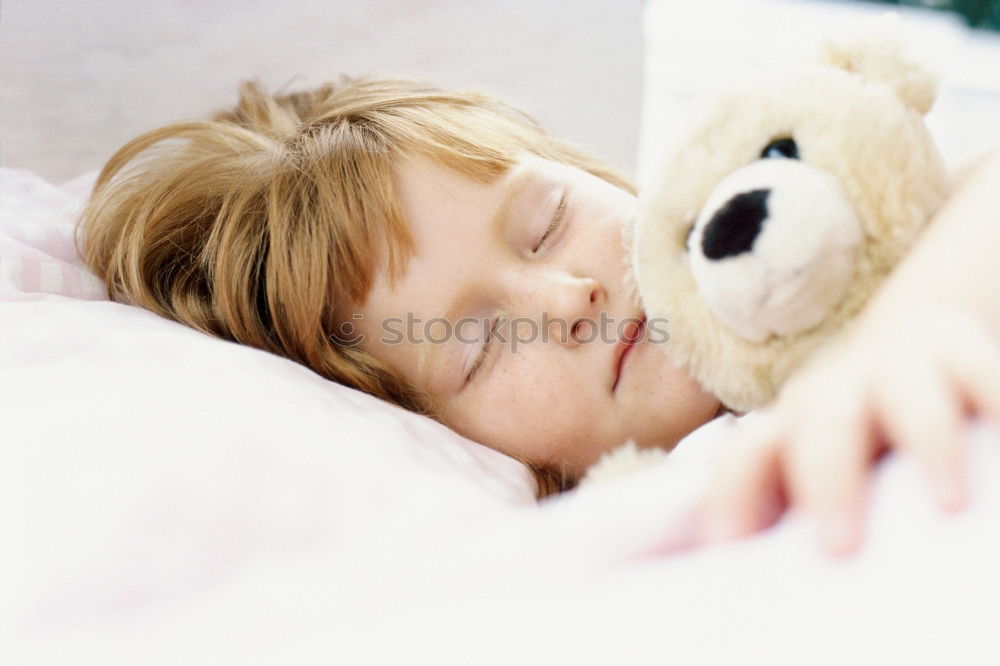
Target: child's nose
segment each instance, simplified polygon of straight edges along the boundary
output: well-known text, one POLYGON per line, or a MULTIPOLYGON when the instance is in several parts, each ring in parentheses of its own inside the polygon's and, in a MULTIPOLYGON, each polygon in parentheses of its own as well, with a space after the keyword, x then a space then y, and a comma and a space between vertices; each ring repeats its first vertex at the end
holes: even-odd
POLYGON ((599 315, 606 302, 606 291, 599 281, 591 277, 561 276, 542 286, 540 294, 542 298, 541 325, 549 334, 548 340, 574 345, 578 344, 580 340, 588 338, 592 329, 599 326, 599 315))

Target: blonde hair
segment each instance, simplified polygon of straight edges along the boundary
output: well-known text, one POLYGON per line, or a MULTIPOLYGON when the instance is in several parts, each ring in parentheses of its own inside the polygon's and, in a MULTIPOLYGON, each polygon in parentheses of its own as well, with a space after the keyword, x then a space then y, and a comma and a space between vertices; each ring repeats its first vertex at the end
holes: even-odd
MULTIPOLYGON (((525 152, 578 167, 632 192, 631 183, 608 166, 547 135, 529 117, 485 94, 449 92, 406 80, 345 80, 310 91, 272 96, 253 83, 243 84, 238 105, 208 121, 175 124, 140 135, 114 154, 100 174, 79 226, 80 253, 93 271, 105 281, 110 298, 134 304, 214 336, 267 350, 305 365, 321 375, 418 412, 432 414, 429 400, 362 348, 343 344, 335 337, 338 307, 364 302, 380 260, 384 259, 390 283, 402 275, 415 247, 392 189, 393 165, 406 153, 425 155, 485 183, 497 178, 525 152)), ((552 480, 540 475, 542 494, 552 490, 552 480)))

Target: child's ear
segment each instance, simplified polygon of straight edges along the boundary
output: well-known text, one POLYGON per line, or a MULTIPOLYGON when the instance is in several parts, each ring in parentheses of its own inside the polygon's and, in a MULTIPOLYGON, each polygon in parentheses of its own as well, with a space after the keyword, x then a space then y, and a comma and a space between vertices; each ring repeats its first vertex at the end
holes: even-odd
POLYGON ((862 32, 828 39, 821 48, 820 62, 859 75, 866 81, 885 85, 891 88, 904 103, 922 115, 929 111, 937 95, 938 77, 931 69, 911 57, 904 47, 901 21, 896 14, 887 14, 882 20, 862 32))

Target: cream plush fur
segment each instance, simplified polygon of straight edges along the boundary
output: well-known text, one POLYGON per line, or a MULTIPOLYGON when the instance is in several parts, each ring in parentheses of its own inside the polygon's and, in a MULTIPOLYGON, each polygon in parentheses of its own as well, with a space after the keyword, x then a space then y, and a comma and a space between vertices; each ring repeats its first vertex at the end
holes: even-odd
POLYGON ((906 55, 900 41, 881 31, 825 44, 819 62, 764 74, 703 103, 692 124, 670 149, 640 200, 640 211, 630 240, 636 285, 649 318, 666 318, 671 357, 732 409, 743 412, 765 404, 813 351, 844 331, 944 200, 950 185, 941 158, 922 120, 935 98, 936 78, 906 55))

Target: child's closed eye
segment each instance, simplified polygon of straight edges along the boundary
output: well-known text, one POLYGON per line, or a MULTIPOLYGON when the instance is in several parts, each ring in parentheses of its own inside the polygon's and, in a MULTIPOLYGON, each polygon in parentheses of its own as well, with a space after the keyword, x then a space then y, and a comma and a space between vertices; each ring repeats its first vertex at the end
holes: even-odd
POLYGON ((494 331, 499 322, 499 317, 494 317, 490 322, 489 327, 484 330, 484 339, 483 344, 472 366, 468 372, 465 379, 466 384, 470 383, 474 377, 478 374, 484 362, 487 358, 493 347, 494 331))
POLYGON ((546 244, 557 230, 564 219, 567 207, 567 196, 564 191, 560 197, 555 211, 545 231, 533 249, 533 254, 537 254, 546 244))

